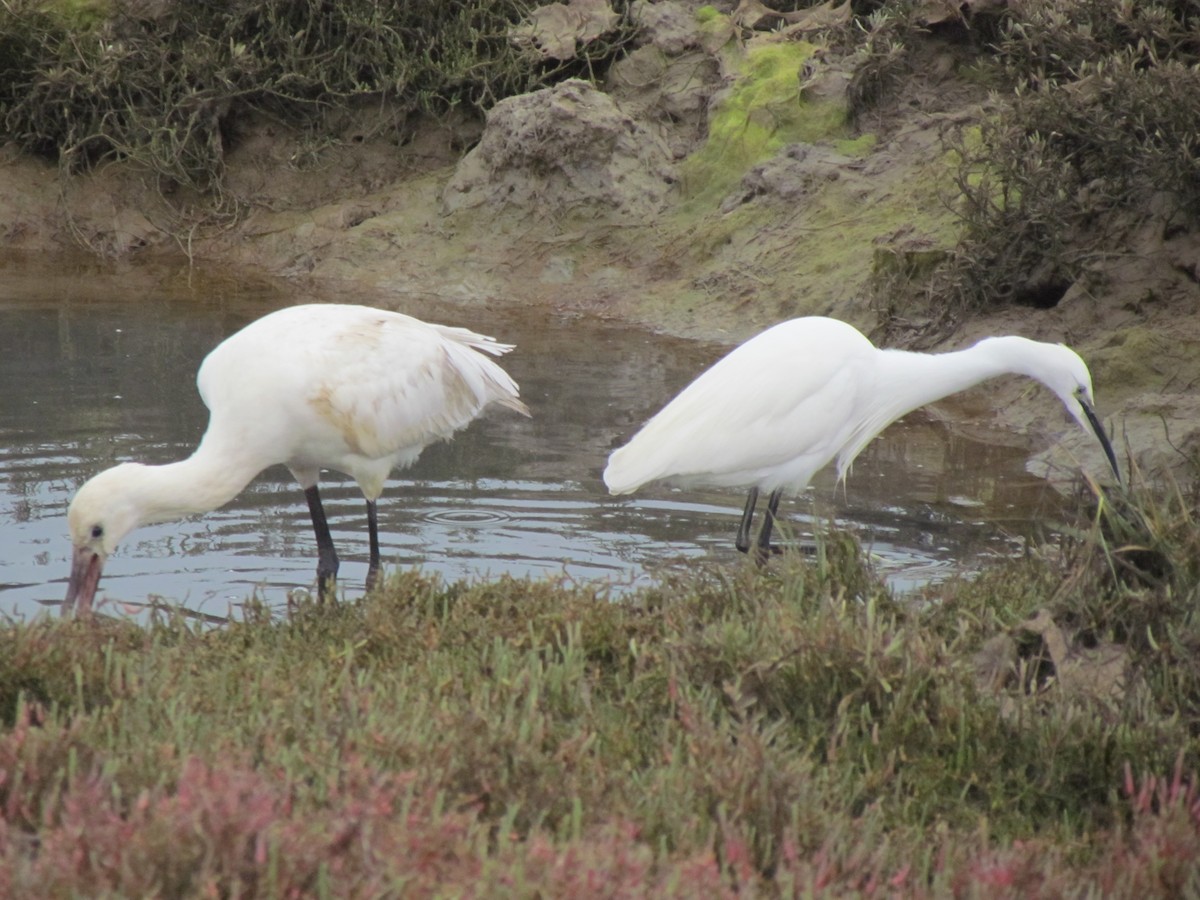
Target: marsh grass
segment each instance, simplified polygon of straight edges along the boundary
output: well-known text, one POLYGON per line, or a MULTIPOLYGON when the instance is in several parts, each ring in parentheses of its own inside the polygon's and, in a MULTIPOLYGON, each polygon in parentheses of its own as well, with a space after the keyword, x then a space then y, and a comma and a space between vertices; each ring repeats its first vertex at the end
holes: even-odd
POLYGON ((135 161, 159 181, 166 195, 180 189, 218 209, 234 201, 224 193, 224 158, 238 134, 237 122, 264 115, 312 132, 314 143, 337 138, 326 130, 325 113, 365 98, 403 113, 421 111, 436 116, 456 108, 484 111, 498 100, 583 72, 601 71, 629 38, 630 26, 623 18, 613 30, 580 48, 577 59, 550 63, 516 45, 510 32, 536 4, 515 0, 410 0, 404 3, 379 3, 372 0, 293 0, 144 3, 116 0, 108 4, 45 3, 40 0, 0 1, 0 132, 26 150, 54 159, 69 174, 115 159, 135 161))
POLYGON ((369 597, 328 607, 301 604, 284 617, 257 606, 241 621, 211 629, 165 615, 148 625, 41 620, 0 630, 0 890, 6 897, 87 893, 251 896, 506 893, 516 896, 653 896, 798 895, 823 889, 861 893, 1058 895, 1062 890, 1137 891, 1166 896, 1198 884, 1200 812, 1193 775, 1200 761, 1194 517, 1181 492, 1165 501, 1122 497, 1120 535, 1103 505, 1054 556, 1029 557, 913 598, 894 598, 867 567, 853 537, 835 532, 821 539, 815 559, 784 555, 767 567, 710 568, 665 580, 629 598, 613 599, 594 588, 508 579, 465 586, 400 571, 369 597), (1138 581, 1111 560, 1137 543, 1161 554, 1154 579, 1138 581))

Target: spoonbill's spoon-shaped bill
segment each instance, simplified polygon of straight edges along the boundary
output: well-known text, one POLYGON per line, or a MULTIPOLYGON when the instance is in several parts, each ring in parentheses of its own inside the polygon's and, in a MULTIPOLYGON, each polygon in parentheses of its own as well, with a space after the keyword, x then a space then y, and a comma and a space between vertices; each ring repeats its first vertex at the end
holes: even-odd
POLYGON ((767 515, 758 538, 758 559, 770 552, 770 534, 782 493, 800 493, 819 470, 836 458, 839 479, 844 480, 859 451, 890 424, 911 411, 996 376, 1017 373, 1037 380, 1054 392, 1077 422, 1095 434, 1119 482, 1116 455, 1095 412, 1091 374, 1080 356, 1066 346, 1013 336, 987 338, 964 350, 934 354, 877 348, 852 325, 826 317, 802 317, 775 325, 734 349, 693 381, 609 458, 603 477, 611 494, 627 494, 653 481, 750 489, 736 542, 742 553, 749 550, 751 520, 760 489, 770 492, 767 515))
POLYGON ((314 304, 282 309, 255 321, 221 343, 205 358, 196 376, 199 392, 210 412, 209 425, 196 451, 186 460, 159 466, 125 463, 99 473, 78 490, 67 511, 74 556, 63 610, 89 614, 106 559, 131 531, 141 525, 209 511, 229 502, 263 469, 278 462, 287 466, 305 491, 318 545, 318 584, 320 596, 327 596, 339 565, 317 487, 320 468, 334 469, 354 477, 366 499, 370 550, 367 585, 375 583, 380 565, 376 504, 390 471, 411 465, 425 447, 465 427, 493 402, 528 416, 514 380, 493 360, 513 348, 463 328, 430 324, 399 313, 362 306, 314 304))

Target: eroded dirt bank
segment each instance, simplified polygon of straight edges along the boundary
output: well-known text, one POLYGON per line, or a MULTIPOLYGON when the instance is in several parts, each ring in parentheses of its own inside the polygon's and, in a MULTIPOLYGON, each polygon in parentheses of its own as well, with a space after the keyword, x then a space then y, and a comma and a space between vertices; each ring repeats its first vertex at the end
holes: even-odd
MULTIPOLYGON (((394 296, 442 295, 473 303, 538 304, 633 320, 674 333, 736 342, 783 318, 808 314, 836 315, 895 345, 948 350, 988 334, 1011 333, 1070 343, 1090 362, 1105 417, 1139 464, 1150 472, 1179 467, 1200 452, 1200 408, 1194 390, 1200 375, 1200 242, 1145 220, 1125 225, 1127 254, 1103 258, 1050 309, 1012 308, 935 327, 925 309, 891 310, 887 335, 867 283, 889 261, 918 259, 954 245, 956 232, 944 135, 988 115, 989 95, 960 74, 961 52, 952 40, 931 36, 918 71, 854 129, 844 123, 852 60, 827 54, 804 29, 744 37, 723 17, 697 17, 693 3, 646 4, 642 42, 596 87, 578 80, 498 103, 487 121, 409 122, 397 130, 391 110, 347 109, 339 142, 321 148, 275 121, 242 121, 228 137, 226 188, 240 213, 226 222, 188 225, 183 197, 165 196, 138 171, 113 163, 87 176, 61 178, 54 166, 5 150, 0 167, 0 246, 41 251, 80 247, 115 257, 169 253, 296 279, 334 280, 361 285, 375 302, 394 296)), ((1030 440, 1039 453, 1030 465, 1074 471, 1078 459, 1101 472, 1099 453, 1040 389, 1011 378, 964 395, 952 417, 1004 440, 1030 440)))

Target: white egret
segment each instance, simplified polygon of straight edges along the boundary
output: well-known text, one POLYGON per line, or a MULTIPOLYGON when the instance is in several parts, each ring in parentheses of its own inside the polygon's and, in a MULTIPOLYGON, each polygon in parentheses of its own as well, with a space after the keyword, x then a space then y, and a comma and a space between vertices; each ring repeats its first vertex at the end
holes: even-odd
POLYGON ((760 489, 771 492, 758 542, 757 555, 761 561, 770 550, 770 537, 781 494, 802 492, 816 472, 836 457, 839 480, 845 479, 858 453, 887 426, 914 409, 1003 374, 1021 374, 1038 380, 1055 393, 1078 423, 1094 431, 1118 480, 1117 458, 1094 411, 1092 378, 1083 360, 1066 345, 1040 342, 1016 336, 991 337, 961 351, 934 354, 878 348, 848 323, 824 317, 804 317, 780 323, 740 345, 697 378, 640 429, 628 443, 611 453, 603 477, 612 494, 629 494, 648 482, 663 480, 676 483, 750 488, 736 542, 739 551, 749 551, 751 522, 760 489))
POLYGON ((425 446, 465 427, 493 402, 528 415, 513 379, 485 354, 498 357, 513 348, 465 329, 425 323, 408 315, 361 306, 314 304, 282 309, 255 321, 221 343, 205 358, 196 376, 199 392, 210 412, 209 425, 196 451, 185 460, 159 466, 125 463, 99 473, 80 488, 67 511, 74 551, 64 609, 89 614, 105 560, 131 531, 141 525, 209 511, 229 502, 263 469, 278 462, 287 466, 305 491, 318 546, 318 590, 326 597, 339 564, 318 490, 319 469, 327 467, 353 476, 366 499, 370 549, 367 584, 374 584, 380 565, 376 503, 391 469, 413 464, 425 446))

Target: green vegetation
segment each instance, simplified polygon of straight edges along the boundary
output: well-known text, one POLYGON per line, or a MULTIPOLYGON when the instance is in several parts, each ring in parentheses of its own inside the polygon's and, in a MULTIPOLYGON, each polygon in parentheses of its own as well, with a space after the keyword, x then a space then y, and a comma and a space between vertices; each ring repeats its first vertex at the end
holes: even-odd
POLYGON ((591 42, 571 64, 550 65, 512 40, 510 31, 533 7, 522 0, 420 0, 385 5, 368 0, 270 0, 264 3, 223 2, 142 4, 113 0, 109 16, 100 18, 95 5, 6 0, 0 4, 0 132, 29 150, 56 159, 69 172, 115 158, 138 160, 169 188, 184 186, 220 195, 223 153, 237 138, 237 121, 251 114, 263 114, 321 132, 325 113, 358 97, 394 106, 399 124, 410 110, 438 113, 459 105, 484 110, 499 99, 604 65, 625 39, 628 26, 619 26, 609 38, 591 42))
POLYGON ((727 194, 753 165, 770 157, 790 143, 801 142, 810 143, 844 136, 846 111, 840 104, 805 100, 800 87, 802 70, 816 48, 807 42, 798 41, 754 46, 741 53, 729 53, 731 64, 736 68, 737 76, 730 91, 714 109, 708 123, 708 135, 704 145, 687 159, 683 169, 683 181, 686 193, 703 204, 712 206, 727 194))
MULTIPOLYGON (((901 97, 926 56, 955 54, 956 80, 989 88, 993 92, 982 119, 946 130, 948 153, 941 205, 954 210, 958 235, 942 248, 944 263, 907 280, 890 270, 877 273, 870 291, 886 332, 891 318, 928 318, 948 323, 965 310, 1008 304, 1053 307, 1069 287, 1087 277, 1099 277, 1097 261, 1125 252, 1132 227, 1153 220, 1166 235, 1195 231, 1200 203, 1200 141, 1194 124, 1200 119, 1200 10, 1192 0, 1150 0, 1141 4, 1064 0, 1017 4, 972 4, 966 17, 911 0, 853 4, 854 22, 825 32, 820 40, 832 57, 853 58, 845 118, 853 126, 864 127, 869 115, 901 97)), ((770 5, 782 10, 813 5, 801 2, 770 5)), ((923 232, 928 219, 921 215, 913 223, 923 232)))
POLYGON ((1086 270, 1088 263, 1103 255, 1123 251, 1130 221, 1154 217, 1165 232, 1195 229, 1200 201, 1200 140, 1195 125, 1200 113, 1200 44, 1196 39, 1200 10, 1189 2, 1099 3, 1086 0, 1021 5, 1004 19, 991 49, 1013 91, 999 113, 983 122, 978 143, 961 145, 962 161, 958 176, 964 236, 950 281, 962 301, 973 306, 1011 302, 1050 307, 1086 270))
POLYGON ((364 599, 328 607, 300 606, 283 619, 253 608, 244 621, 204 630, 171 618, 148 626, 44 620, 0 630, 0 892, 7 896, 129 896, 438 895, 645 896, 794 895, 823 889, 869 895, 1098 894, 1182 896, 1200 884, 1200 812, 1193 775, 1200 763, 1200 547, 1193 498, 1178 495, 1168 503, 1109 501, 1066 547, 910 598, 896 599, 870 574, 852 537, 834 533, 811 561, 785 555, 762 572, 749 565, 677 578, 616 601, 585 588, 509 580, 466 587, 401 572, 364 599))

